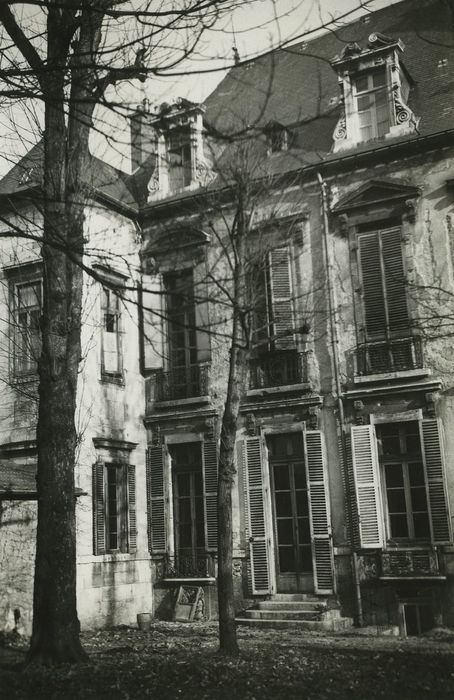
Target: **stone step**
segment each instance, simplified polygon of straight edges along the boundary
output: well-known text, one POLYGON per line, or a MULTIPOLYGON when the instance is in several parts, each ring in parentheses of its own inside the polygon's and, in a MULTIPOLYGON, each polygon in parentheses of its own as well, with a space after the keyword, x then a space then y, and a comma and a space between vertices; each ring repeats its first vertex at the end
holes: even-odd
POLYGON ((332 610, 319 611, 313 610, 288 610, 284 609, 272 610, 257 608, 250 608, 244 612, 245 617, 256 619, 283 619, 322 620, 336 619, 340 618, 340 611, 336 609, 332 610))
POLYGON ((326 603, 314 601, 282 601, 268 600, 258 602, 258 608, 264 610, 304 610, 317 612, 318 611, 323 611, 327 609, 326 603))
POLYGON ((323 620, 305 620, 285 619, 279 618, 270 620, 268 619, 257 619, 245 617, 239 617, 235 619, 239 626, 252 626, 258 629, 298 629, 302 631, 340 631, 348 628, 352 626, 353 622, 352 618, 342 618, 323 620))
POLYGON ((319 597, 312 593, 277 593, 270 596, 269 600, 278 601, 297 601, 302 602, 306 601, 321 602, 326 602, 326 597, 319 597))

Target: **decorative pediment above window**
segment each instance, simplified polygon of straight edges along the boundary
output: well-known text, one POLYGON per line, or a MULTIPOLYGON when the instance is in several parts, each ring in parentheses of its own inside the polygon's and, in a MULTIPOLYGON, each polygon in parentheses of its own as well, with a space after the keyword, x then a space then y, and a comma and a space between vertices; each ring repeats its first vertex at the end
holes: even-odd
POLYGON ((416 202, 421 193, 420 189, 417 187, 387 180, 372 180, 339 200, 332 208, 331 213, 338 216, 339 230, 342 235, 347 235, 350 224, 360 223, 372 219, 404 219, 411 223, 415 222, 416 202))
POLYGON ((402 62, 401 56, 404 50, 404 44, 398 39, 394 39, 378 33, 369 35, 367 47, 362 49, 357 43, 347 44, 340 55, 334 58, 331 64, 338 74, 341 94, 341 111, 333 136, 334 141, 333 150, 336 151, 354 147, 358 144, 381 138, 387 138, 416 133, 419 120, 414 114, 408 104, 408 99, 412 81, 402 62))

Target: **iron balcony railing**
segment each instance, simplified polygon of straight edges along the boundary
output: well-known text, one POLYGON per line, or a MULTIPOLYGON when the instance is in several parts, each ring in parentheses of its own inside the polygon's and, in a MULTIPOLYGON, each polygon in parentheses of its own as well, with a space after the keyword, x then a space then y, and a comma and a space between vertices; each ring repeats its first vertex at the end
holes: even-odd
POLYGON ((421 577, 440 576, 440 569, 437 551, 432 548, 423 548, 419 549, 401 549, 394 551, 381 552, 380 556, 381 560, 381 576, 387 578, 403 578, 407 577, 414 578, 421 577))
POLYGON ((192 556, 186 556, 176 555, 171 557, 167 557, 164 562, 163 578, 207 578, 215 576, 215 569, 214 560, 212 556, 204 554, 196 557, 192 556))
POLYGON ((145 391, 146 395, 146 406, 147 412, 151 410, 155 402, 169 401, 201 397, 209 395, 209 369, 210 365, 207 363, 201 363, 164 371, 160 371, 154 375, 146 379, 145 391))
POLYGON ((361 376, 411 370, 423 368, 424 363, 423 356, 423 343, 421 337, 408 337, 399 339, 375 341, 364 343, 358 346, 356 350, 356 360, 357 374, 361 376))
POLYGON ((249 389, 255 389, 277 387, 296 384, 307 383, 307 353, 294 350, 287 350, 285 351, 276 351, 267 353, 255 358, 250 361, 250 374, 249 389))

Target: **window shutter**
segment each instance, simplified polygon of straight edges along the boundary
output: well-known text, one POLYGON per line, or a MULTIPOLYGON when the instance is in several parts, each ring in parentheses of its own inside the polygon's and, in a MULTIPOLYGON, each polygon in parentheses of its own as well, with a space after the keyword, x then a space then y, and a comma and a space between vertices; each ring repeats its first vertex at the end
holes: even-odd
POLYGON ((379 241, 377 231, 359 236, 359 243, 363 299, 364 305, 366 330, 369 337, 384 336, 386 329, 386 317, 382 276, 379 241))
POLYGON ((164 446, 152 446, 148 448, 147 453, 146 468, 149 524, 149 541, 150 551, 154 554, 159 554, 166 553, 167 547, 166 514, 166 503, 164 481, 164 446))
POLYGON ((406 333, 409 329, 409 324, 401 239, 401 232, 399 228, 394 228, 359 235, 359 244, 366 331, 369 338, 384 337, 387 330, 391 333, 406 333))
POLYGON ((274 340, 274 347, 277 349, 291 349, 295 348, 294 327, 293 302, 291 266, 289 246, 272 249, 268 254, 269 258, 270 291, 271 301, 271 318, 274 340))
POLYGON ((246 437, 243 442, 242 457, 246 477, 249 547, 251 563, 252 594, 266 594, 271 592, 270 555, 269 520, 268 506, 269 492, 264 468, 265 446, 262 437, 246 437))
POLYGON ((217 492, 218 470, 218 464, 217 443, 213 440, 209 440, 203 442, 203 477, 204 497, 205 519, 205 538, 207 551, 217 551, 217 535, 218 531, 217 524, 217 492))
POLYGON ((136 504, 136 471, 134 465, 127 465, 128 495, 127 507, 128 517, 128 553, 134 553, 137 549, 137 527, 136 504))
POLYGON ((154 370, 162 368, 163 364, 163 322, 162 315, 163 311, 162 296, 162 281, 160 275, 143 277, 143 286, 140 291, 139 306, 141 313, 141 334, 143 365, 143 370, 154 370))
POLYGON ((390 332, 406 332, 409 328, 409 324, 402 251, 401 236, 400 228, 390 229, 381 232, 381 239, 384 273, 386 292, 386 301, 388 316, 388 325, 390 332))
POLYGON ((94 554, 97 555, 105 554, 106 550, 105 512, 105 499, 104 476, 104 464, 100 462, 96 462, 93 466, 93 532, 94 554))
POLYGON ((306 475, 309 495, 312 549, 314 565, 315 592, 321 594, 329 594, 334 592, 334 563, 329 499, 324 447, 322 433, 316 430, 312 431, 304 431, 307 471, 306 475))
POLYGON ((443 544, 452 542, 451 524, 445 477, 444 457, 441 420, 436 418, 420 420, 421 439, 423 450, 431 522, 432 538, 434 544, 443 544))
POLYGON ((351 428, 351 434, 353 469, 359 522, 359 535, 361 548, 379 548, 383 546, 383 520, 378 467, 378 461, 374 426, 369 425, 364 426, 355 426, 351 428))

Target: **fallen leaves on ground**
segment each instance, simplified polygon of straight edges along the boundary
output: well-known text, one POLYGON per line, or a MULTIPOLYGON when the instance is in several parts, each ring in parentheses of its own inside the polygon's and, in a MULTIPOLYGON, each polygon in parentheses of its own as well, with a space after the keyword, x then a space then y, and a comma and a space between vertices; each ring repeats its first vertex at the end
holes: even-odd
POLYGON ((449 700, 454 697, 454 645, 451 639, 432 638, 407 640, 349 635, 304 634, 289 630, 282 631, 245 629, 239 631, 241 653, 238 658, 230 659, 217 654, 217 628, 215 623, 196 623, 192 624, 155 622, 148 633, 128 626, 82 634, 83 645, 90 656, 89 662, 75 666, 65 665, 51 669, 20 669, 17 663, 23 660, 25 649, 17 646, 3 650, 0 656, 0 698, 63 700, 89 699, 132 700, 151 697, 157 700, 196 699, 263 700, 270 698, 308 700, 374 700, 380 698, 388 700, 449 700))

